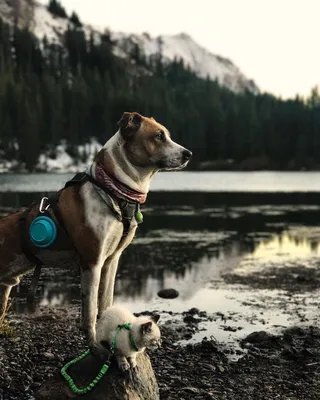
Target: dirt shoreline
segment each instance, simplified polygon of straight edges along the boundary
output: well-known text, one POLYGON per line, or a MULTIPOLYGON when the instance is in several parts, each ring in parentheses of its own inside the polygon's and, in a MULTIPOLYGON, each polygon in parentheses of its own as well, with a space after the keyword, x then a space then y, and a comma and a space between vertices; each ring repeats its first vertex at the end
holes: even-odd
MULTIPOLYGON (((280 335, 272 335, 266 332, 253 333, 241 342, 241 350, 237 350, 239 359, 233 361, 228 357, 229 349, 222 343, 218 343, 213 339, 204 339, 201 343, 184 346, 179 345, 179 340, 188 337, 198 330, 199 310, 191 309, 182 316, 184 322, 176 326, 169 320, 161 326, 163 338, 163 347, 150 355, 157 378, 160 390, 161 399, 175 400, 182 399, 234 399, 264 399, 311 400, 320 398, 320 364, 319 360, 320 344, 320 329, 311 326, 302 328, 296 327, 284 330, 280 335)), ((37 315, 26 315, 22 319, 12 312, 8 317, 15 331, 11 338, 0 338, 0 398, 4 400, 20 400, 31 399, 43 381, 51 376, 61 368, 66 361, 78 355, 85 350, 84 339, 77 326, 79 317, 76 309, 57 308, 52 310, 45 308, 37 315)))

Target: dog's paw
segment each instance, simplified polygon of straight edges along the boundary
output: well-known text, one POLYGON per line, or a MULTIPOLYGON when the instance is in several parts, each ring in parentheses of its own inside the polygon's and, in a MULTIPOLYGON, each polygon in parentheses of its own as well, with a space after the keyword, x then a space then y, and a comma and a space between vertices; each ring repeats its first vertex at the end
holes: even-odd
POLYGON ((126 371, 130 369, 130 365, 128 361, 125 359, 123 360, 119 362, 118 361, 118 366, 121 371, 126 371))

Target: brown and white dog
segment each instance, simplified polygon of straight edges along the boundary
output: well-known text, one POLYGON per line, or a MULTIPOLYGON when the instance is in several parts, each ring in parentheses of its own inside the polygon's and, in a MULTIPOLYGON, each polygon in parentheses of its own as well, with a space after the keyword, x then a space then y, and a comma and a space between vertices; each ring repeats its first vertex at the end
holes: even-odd
MULTIPOLYGON (((122 239, 124 226, 115 216, 96 190, 92 182, 86 182, 81 185, 71 185, 61 192, 58 205, 60 217, 68 233, 73 249, 60 247, 56 248, 54 243, 51 248, 38 251, 37 256, 45 264, 65 261, 79 265, 81 273, 82 317, 81 325, 87 337, 89 348, 93 354, 98 354, 100 346, 96 345, 96 333, 95 329, 97 314, 101 315, 105 309, 113 304, 114 283, 120 255, 133 239, 138 223, 132 218, 128 235, 122 239)), ((152 177, 158 170, 176 170, 184 168, 190 160, 192 153, 172 140, 168 130, 152 118, 147 118, 135 112, 125 112, 118 123, 119 129, 97 154, 94 164, 98 164, 112 177, 145 198, 152 177)), ((21 249, 19 223, 22 211, 0 220, 0 318, 4 316, 11 288, 19 283, 21 276, 35 267, 26 256, 21 249)), ((37 206, 30 213, 27 220, 27 229, 37 213, 37 206)))

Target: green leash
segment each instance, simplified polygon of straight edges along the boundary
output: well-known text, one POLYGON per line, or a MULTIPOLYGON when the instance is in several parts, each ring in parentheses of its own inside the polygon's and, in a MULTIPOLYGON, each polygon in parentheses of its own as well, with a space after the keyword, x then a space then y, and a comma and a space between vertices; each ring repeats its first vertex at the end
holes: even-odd
MULTIPOLYGON (((108 371, 110 363, 104 363, 100 371, 90 384, 83 388, 78 388, 72 378, 67 372, 67 369, 72 365, 76 363, 84 358, 91 353, 87 349, 83 354, 76 358, 70 361, 61 369, 61 373, 68 383, 72 391, 77 394, 84 394, 93 389, 108 371)), ((114 337, 110 346, 111 350, 111 355, 113 355, 115 348, 118 335, 121 329, 125 329, 129 331, 129 339, 131 344, 135 351, 139 351, 134 341, 131 331, 131 323, 124 323, 126 324, 119 325, 117 329, 114 337)))

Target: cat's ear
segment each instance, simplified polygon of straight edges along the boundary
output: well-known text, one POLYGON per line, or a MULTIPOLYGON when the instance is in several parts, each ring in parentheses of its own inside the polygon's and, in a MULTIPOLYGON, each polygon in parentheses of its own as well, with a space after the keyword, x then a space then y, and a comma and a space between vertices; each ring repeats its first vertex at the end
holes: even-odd
POLYGON ((150 322, 152 321, 141 324, 141 333, 143 334, 150 333, 152 329, 152 322, 150 322))
POLYGON ((152 316, 151 315, 151 320, 155 323, 157 323, 159 321, 160 317, 160 315, 156 314, 152 316))

